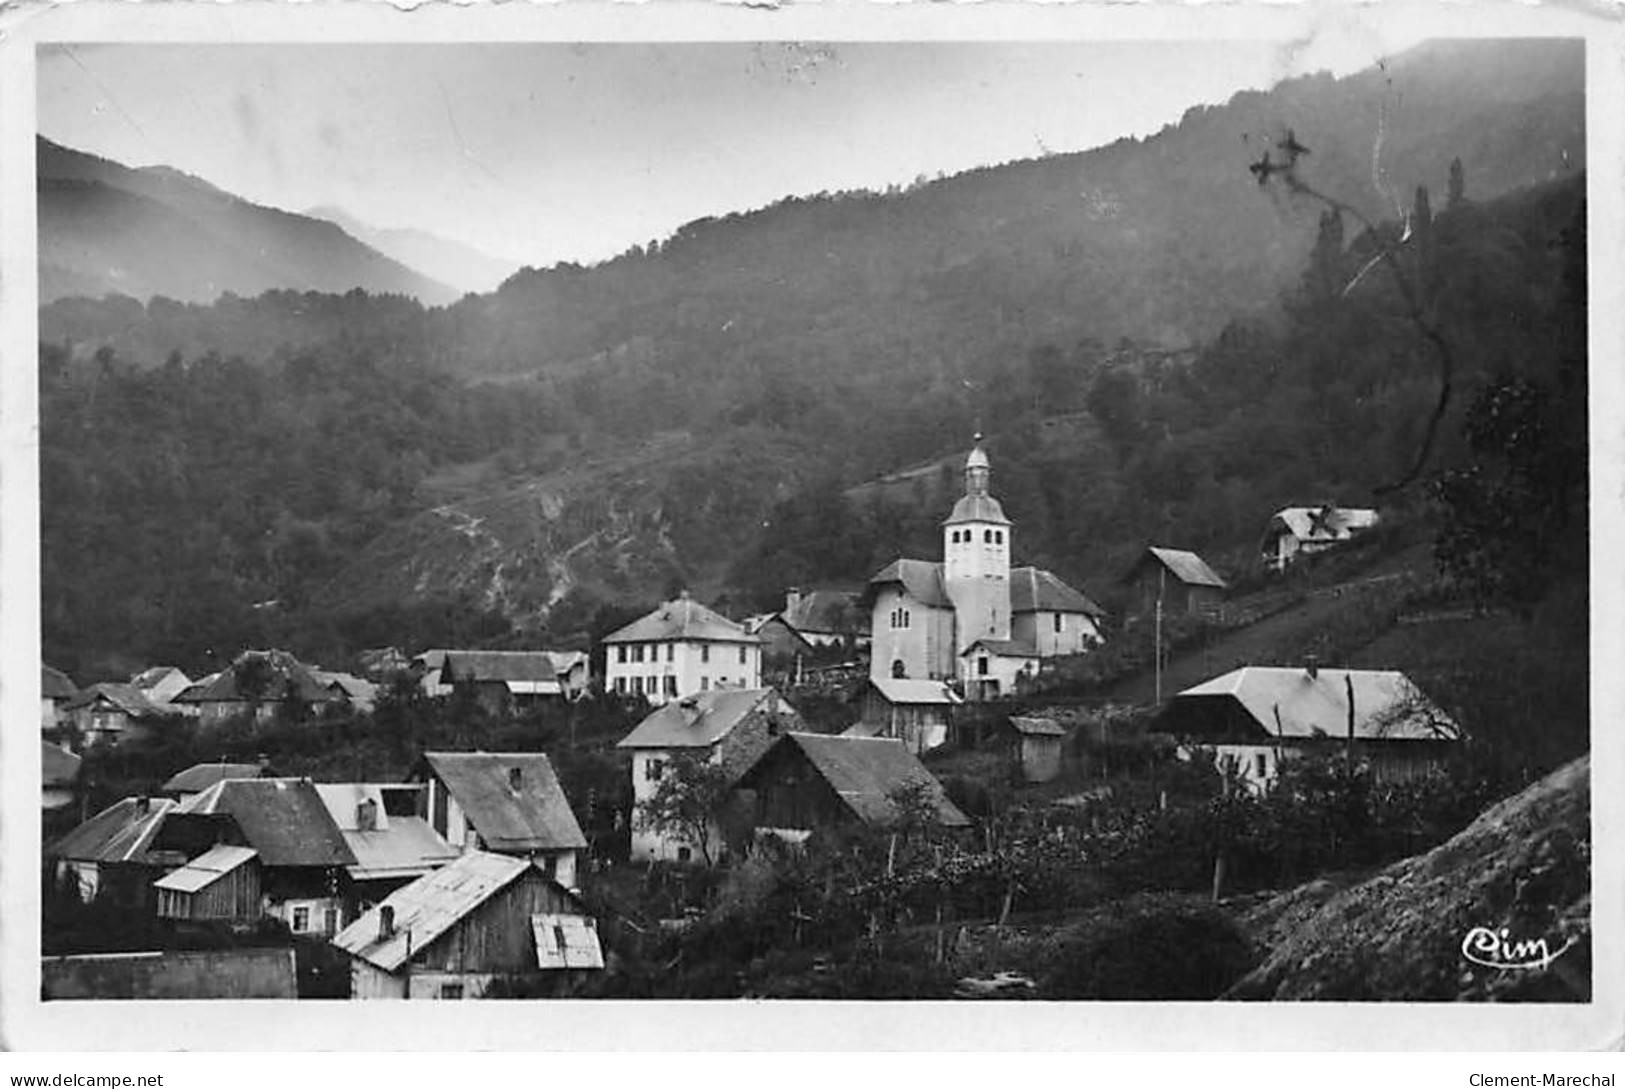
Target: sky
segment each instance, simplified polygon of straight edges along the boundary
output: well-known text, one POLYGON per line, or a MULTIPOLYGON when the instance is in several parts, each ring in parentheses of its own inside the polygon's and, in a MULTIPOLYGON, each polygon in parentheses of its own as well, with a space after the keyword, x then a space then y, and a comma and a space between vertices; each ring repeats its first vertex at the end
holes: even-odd
POLYGON ((257 203, 295 211, 337 205, 372 226, 419 228, 521 264, 592 263, 669 234, 694 218, 762 207, 786 196, 885 186, 1053 152, 1075 151, 1157 131, 1194 105, 1223 103, 1236 92, 1321 68, 1345 75, 1409 44, 1334 33, 1294 46, 1280 42, 794 43, 279 45, 46 45, 37 54, 37 127, 49 139, 131 165, 168 164, 257 203))

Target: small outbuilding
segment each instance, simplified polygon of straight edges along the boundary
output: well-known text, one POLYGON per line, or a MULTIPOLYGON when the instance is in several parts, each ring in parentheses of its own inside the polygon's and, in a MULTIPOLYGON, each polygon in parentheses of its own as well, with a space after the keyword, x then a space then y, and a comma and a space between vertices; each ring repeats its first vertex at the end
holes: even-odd
POLYGON ((1221 609, 1227 583, 1194 551, 1149 546, 1121 581, 1133 587, 1134 609, 1139 616, 1153 616, 1160 599, 1164 616, 1173 617, 1190 615, 1215 616, 1221 609))
POLYGON ((261 898, 261 876, 257 851, 248 847, 220 844, 154 882, 158 917, 184 921, 242 923, 257 920, 264 913, 261 898))
POLYGON ((922 679, 871 677, 863 692, 858 733, 864 736, 891 738, 900 741, 911 753, 921 754, 945 743, 952 727, 954 710, 964 702, 946 682, 922 679))
POLYGON ((1060 773, 1063 747, 1067 731, 1051 718, 1012 716, 1009 720, 1012 760, 1022 779, 1029 783, 1044 783, 1055 779, 1060 773))

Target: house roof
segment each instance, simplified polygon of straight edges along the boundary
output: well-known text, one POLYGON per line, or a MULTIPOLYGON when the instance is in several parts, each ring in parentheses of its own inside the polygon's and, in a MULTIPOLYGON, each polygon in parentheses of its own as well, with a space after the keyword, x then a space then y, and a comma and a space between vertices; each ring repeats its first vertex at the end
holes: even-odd
POLYGON ((161 789, 169 793, 201 793, 219 782, 229 779, 249 779, 261 777, 264 773, 261 765, 250 763, 222 763, 199 763, 177 773, 164 783, 161 789))
POLYGON ((441 666, 441 679, 448 684, 452 677, 461 680, 509 682, 556 683, 557 678, 552 659, 545 651, 448 651, 441 666))
POLYGON ((1191 551, 1151 546, 1127 577, 1132 578, 1148 563, 1158 563, 1183 584, 1224 588, 1227 584, 1199 555, 1191 551))
POLYGON ((318 670, 314 669, 310 672, 320 685, 329 687, 336 686, 353 704, 362 709, 370 709, 375 701, 378 685, 373 682, 357 677, 347 672, 318 670))
POLYGON ((81 757, 53 743, 42 740, 42 782, 45 787, 71 786, 79 776, 82 761, 81 757))
POLYGON ((595 920, 591 916, 543 913, 531 916, 532 931, 537 953, 538 967, 543 970, 572 969, 600 969, 605 966, 595 920))
POLYGON ((902 704, 950 705, 962 703, 962 699, 944 682, 932 680, 882 677, 869 679, 871 683, 889 703, 902 704))
POLYGON ((63 672, 47 665, 41 664, 41 694, 44 699, 69 699, 79 691, 73 681, 63 672))
POLYGON ((143 690, 150 688, 166 679, 171 674, 179 674, 184 681, 190 684, 190 678, 176 667, 170 666, 153 666, 132 675, 129 683, 143 690))
POLYGON ((709 748, 723 739, 752 713, 761 710, 795 716, 795 711, 771 688, 753 689, 715 689, 672 700, 649 714, 625 737, 616 744, 619 749, 640 749, 709 748))
POLYGON ((590 661, 588 655, 585 651, 576 650, 572 651, 545 651, 552 664, 555 674, 563 677, 579 666, 586 667, 590 661))
POLYGON ((961 657, 980 647, 999 657, 1030 658, 1035 659, 1041 656, 1031 641, 1017 639, 999 640, 987 638, 982 638, 975 641, 959 653, 961 657))
POLYGON ((1348 725, 1348 687, 1352 682, 1355 710, 1354 735, 1359 739, 1441 740, 1459 737, 1459 727, 1401 672, 1388 670, 1358 670, 1319 668, 1314 678, 1303 668, 1250 666, 1237 669, 1176 694, 1173 702, 1194 705, 1199 701, 1230 700, 1242 707, 1268 737, 1306 738, 1324 735, 1337 739, 1346 736, 1348 725), (1280 716, 1279 730, 1276 723, 1277 708, 1280 716))
POLYGON ((1037 736, 1064 737, 1067 730, 1052 719, 1037 717, 1010 716, 1009 724, 1016 732, 1025 736, 1037 736))
POLYGON ((341 949, 390 973, 408 962, 411 953, 426 948, 484 902, 536 865, 529 859, 474 850, 397 890, 341 931, 331 941, 341 949), (381 909, 387 907, 393 912, 393 932, 385 938, 379 937, 381 909))
POLYGON ((249 698, 240 692, 237 682, 237 667, 249 659, 262 659, 270 665, 270 681, 262 698, 267 701, 282 700, 292 695, 308 703, 324 702, 330 697, 325 685, 316 678, 312 669, 287 652, 279 650, 245 652, 236 659, 231 667, 203 678, 174 697, 174 702, 247 702, 249 698))
POLYGON ((153 699, 134 685, 120 682, 99 682, 80 691, 64 705, 65 709, 75 709, 98 703, 107 703, 135 718, 161 717, 179 714, 178 710, 169 704, 153 699))
POLYGON ((211 848, 203 854, 154 882, 155 888, 187 893, 195 892, 206 887, 233 870, 258 857, 258 853, 251 848, 221 844, 211 848))
POLYGON ((882 585, 900 583, 912 598, 924 605, 943 608, 953 608, 944 586, 941 563, 899 557, 870 579, 871 590, 882 585))
POLYGON ((170 799, 126 797, 104 809, 46 847, 43 856, 77 861, 105 863, 146 861, 151 842, 165 815, 175 805, 170 799))
POLYGON ((1331 504, 1316 506, 1288 507, 1277 512, 1270 521, 1270 531, 1277 532, 1283 529, 1301 540, 1329 541, 1346 539, 1356 531, 1369 528, 1377 524, 1379 520, 1378 512, 1372 509, 1343 507, 1331 504))
POLYGON ((587 844, 547 755, 536 753, 426 752, 423 759, 458 803, 486 846, 494 850, 544 850, 585 848, 587 844), (512 774, 517 769, 520 778, 517 791, 512 784, 512 774))
POLYGON ((759 639, 734 622, 685 595, 675 600, 665 603, 650 613, 603 638, 604 643, 654 642, 675 640, 744 643, 759 643, 759 639))
POLYGON ((442 838, 423 817, 388 814, 384 798, 386 792, 421 791, 423 787, 394 784, 343 783, 339 784, 316 784, 317 791, 356 859, 348 873, 357 880, 419 876, 457 857, 459 852, 442 838), (375 824, 371 830, 361 830, 358 820, 358 807, 367 800, 374 804, 375 824))
POLYGON ((781 737, 752 767, 760 767, 781 746, 794 746, 844 803, 862 822, 882 825, 892 822, 899 815, 891 794, 910 783, 922 783, 941 823, 951 827, 969 826, 970 820, 948 799, 940 784, 900 740, 792 732, 781 737))
POLYGON ((1012 524, 1005 515, 998 500, 986 494, 967 494, 959 498, 947 519, 943 521, 942 525, 950 525, 968 522, 992 523, 1002 525, 1012 524))
POLYGON ((816 589, 803 592, 793 608, 788 607, 779 614, 787 624, 799 632, 808 632, 824 634, 843 634, 864 628, 858 617, 858 594, 854 592, 829 589, 816 589))
POLYGON ((1013 569, 1010 573, 1011 603, 1012 613, 1043 611, 1086 614, 1096 618, 1103 617, 1106 613, 1098 604, 1063 581, 1051 572, 1037 567, 1027 566, 1013 569))
POLYGON ((224 780, 176 805, 175 814, 226 814, 232 817, 250 846, 257 850, 266 866, 350 866, 357 861, 309 779, 258 778, 224 780))

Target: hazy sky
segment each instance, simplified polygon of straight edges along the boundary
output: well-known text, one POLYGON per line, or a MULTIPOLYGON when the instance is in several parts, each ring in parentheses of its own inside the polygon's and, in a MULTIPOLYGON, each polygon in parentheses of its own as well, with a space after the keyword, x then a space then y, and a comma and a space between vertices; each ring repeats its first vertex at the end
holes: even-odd
POLYGON ((544 45, 82 45, 41 48, 38 58, 38 128, 50 139, 132 165, 169 164, 259 203, 292 210, 336 204, 373 225, 419 227, 520 263, 591 262, 667 234, 696 217, 760 207, 787 195, 908 183, 917 176, 1089 147, 1158 130, 1192 105, 1223 102, 1237 91, 1324 67, 1342 75, 1403 43, 1319 38, 1305 50, 1270 42, 544 45))

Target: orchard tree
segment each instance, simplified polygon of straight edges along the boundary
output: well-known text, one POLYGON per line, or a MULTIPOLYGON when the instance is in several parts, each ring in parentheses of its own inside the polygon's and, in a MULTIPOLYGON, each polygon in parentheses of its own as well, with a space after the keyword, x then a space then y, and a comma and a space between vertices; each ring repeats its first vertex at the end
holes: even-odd
POLYGON ((732 780, 721 765, 701 756, 682 753, 670 757, 666 762, 655 792, 637 805, 634 815, 636 827, 673 839, 697 851, 708 867, 714 862, 710 849, 712 824, 728 798, 732 780))

